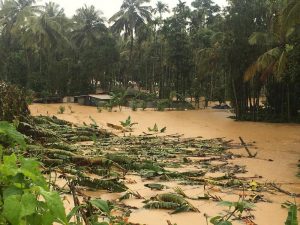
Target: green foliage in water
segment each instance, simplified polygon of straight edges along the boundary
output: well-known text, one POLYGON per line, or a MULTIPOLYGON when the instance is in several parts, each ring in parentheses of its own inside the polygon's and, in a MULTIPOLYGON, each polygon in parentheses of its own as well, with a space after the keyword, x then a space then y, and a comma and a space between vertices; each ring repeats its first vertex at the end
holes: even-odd
POLYGON ((59 105, 58 114, 64 114, 65 110, 66 110, 65 107, 66 106, 61 105, 60 107, 59 105))
POLYGON ((211 223, 214 225, 232 225, 231 221, 230 220, 236 213, 243 214, 243 212, 244 212, 253 208, 253 204, 243 200, 241 200, 237 202, 222 201, 220 204, 221 205, 229 207, 229 211, 230 210, 225 216, 216 216, 210 219, 210 223, 211 223))
POLYGON ((285 225, 298 225, 297 212, 297 206, 298 205, 294 204, 290 206, 287 219, 285 223, 285 225))

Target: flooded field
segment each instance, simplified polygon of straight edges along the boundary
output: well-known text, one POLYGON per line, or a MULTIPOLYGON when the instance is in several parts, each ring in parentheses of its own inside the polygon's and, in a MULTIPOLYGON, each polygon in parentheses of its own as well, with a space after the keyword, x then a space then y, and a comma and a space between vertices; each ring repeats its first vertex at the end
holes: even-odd
MULTIPOLYGON (((160 127, 167 127, 166 134, 182 134, 186 137, 218 138, 223 137, 227 140, 233 140, 235 144, 240 144, 239 137, 242 137, 247 143, 251 143, 250 150, 254 153, 258 153, 255 159, 244 157, 231 160, 230 163, 238 165, 245 165, 248 172, 244 175, 248 177, 254 177, 261 176, 263 181, 268 182, 274 182, 279 185, 283 189, 293 193, 300 193, 300 180, 296 175, 298 171, 297 165, 300 158, 300 125, 292 124, 276 124, 245 122, 237 122, 227 118, 232 114, 223 110, 214 110, 210 109, 195 111, 172 111, 158 112, 149 110, 133 112, 128 109, 124 109, 120 112, 112 112, 102 111, 100 114, 95 107, 80 106, 75 104, 65 104, 66 112, 63 114, 58 114, 58 109, 61 104, 51 104, 47 105, 35 104, 30 106, 32 115, 54 115, 61 119, 80 124, 84 122, 88 124, 94 119, 99 126, 109 129, 105 124, 110 123, 119 125, 119 121, 123 121, 130 115, 133 121, 138 123, 133 131, 132 135, 138 135, 148 131, 148 127, 152 127, 155 123, 160 127), (72 107, 72 114, 68 106, 72 107)), ((153 225, 163 225, 168 220, 179 225, 206 225, 204 214, 211 216, 217 215, 225 209, 211 202, 199 201, 193 201, 193 204, 199 209, 200 213, 184 213, 176 215, 171 215, 167 212, 162 210, 148 210, 141 208, 142 204, 140 200, 128 199, 125 204, 140 208, 132 213, 130 219, 131 222, 153 225)), ((294 201, 288 195, 280 193, 265 193, 265 198, 269 199, 272 203, 266 202, 258 203, 254 209, 255 223, 261 225, 283 225, 287 215, 287 210, 282 208, 280 204, 287 200, 294 201)), ((135 181, 127 185, 130 189, 138 191, 142 196, 149 197, 154 193, 143 186, 144 182, 139 176, 133 176, 129 178, 135 181)), ((230 192, 225 193, 221 190, 212 190, 226 200, 238 201, 240 193, 230 192)), ((98 193, 92 193, 93 197, 101 197, 104 199, 115 199, 121 196, 104 193, 101 191, 98 193)), ((186 187, 185 192, 191 195, 203 194, 203 188, 192 187, 186 187)), ((230 150, 236 153, 247 156, 247 152, 242 148, 230 150)), ((172 187, 172 182, 168 182, 168 186, 172 187)))

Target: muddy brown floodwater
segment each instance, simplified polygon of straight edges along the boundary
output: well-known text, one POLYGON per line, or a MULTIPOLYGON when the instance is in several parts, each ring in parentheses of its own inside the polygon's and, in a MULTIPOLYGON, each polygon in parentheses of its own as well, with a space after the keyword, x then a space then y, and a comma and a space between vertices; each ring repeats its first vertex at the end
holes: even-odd
MULTIPOLYGON (((65 104, 66 110, 64 114, 57 115, 60 104, 35 104, 30 106, 32 115, 54 115, 61 119, 67 120, 76 123, 91 123, 91 117, 100 125, 107 129, 106 123, 110 123, 119 125, 119 121, 123 121, 130 115, 133 121, 139 123, 135 127, 133 134, 140 134, 156 123, 161 128, 167 126, 166 134, 173 134, 178 133, 183 134, 187 137, 192 137, 201 136, 204 138, 214 138, 223 137, 229 140, 232 139, 238 144, 240 135, 245 141, 254 145, 249 149, 253 152, 258 152, 257 159, 252 159, 244 157, 232 160, 232 164, 245 165, 248 171, 247 176, 253 176, 257 175, 262 176, 264 181, 269 182, 275 182, 280 185, 282 189, 287 190, 293 193, 300 193, 300 179, 296 175, 298 171, 297 165, 300 158, 300 125, 294 124, 279 124, 244 122, 237 122, 228 118, 232 113, 222 110, 217 110, 173 111, 158 112, 149 110, 133 112, 129 109, 124 109, 120 112, 112 112, 102 111, 100 114, 95 107, 81 106, 74 104, 65 104), (73 113, 70 113, 69 107, 71 105, 73 113)), ((166 225, 168 220, 179 225, 207 225, 203 215, 205 213, 210 216, 218 215, 224 208, 211 203, 198 201, 194 203, 202 213, 184 213, 176 215, 172 215, 162 210, 151 210, 141 209, 134 212, 130 217, 130 221, 142 223, 150 225, 166 225)), ((283 225, 287 215, 287 209, 281 208, 281 203, 287 200, 294 201, 289 196, 277 193, 276 195, 272 194, 265 196, 273 202, 271 203, 258 203, 254 209, 255 223, 262 225, 283 225)), ((135 189, 146 192, 141 181, 133 185, 137 186, 135 189)), ((127 204, 139 207, 142 203, 132 200, 128 200, 127 204)), ((238 196, 234 194, 228 195, 225 198, 237 200, 238 196)), ((199 189, 190 189, 189 194, 198 194, 199 189)), ((232 150, 246 156, 244 149, 232 150)), ((141 178, 133 178, 138 181, 141 178)), ((300 203, 299 199, 296 200, 300 203)))

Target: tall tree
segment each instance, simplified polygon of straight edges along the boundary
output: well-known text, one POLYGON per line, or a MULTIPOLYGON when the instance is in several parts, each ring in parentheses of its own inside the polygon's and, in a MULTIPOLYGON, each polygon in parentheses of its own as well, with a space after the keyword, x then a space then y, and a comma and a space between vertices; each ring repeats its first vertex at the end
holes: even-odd
POLYGON ((102 13, 101 11, 96 10, 94 6, 92 6, 88 7, 86 4, 85 6, 77 10, 76 13, 73 18, 75 27, 72 35, 72 39, 75 43, 77 47, 81 48, 82 47, 90 46, 98 39, 99 39, 102 33, 107 31, 107 29, 104 23, 104 19, 105 18, 101 17, 102 13))
POLYGON ((148 0, 124 0, 122 4, 119 12, 118 12, 110 18, 110 22, 113 22, 112 29, 114 32, 119 33, 124 32, 125 39, 130 38, 130 43, 129 64, 129 69, 132 74, 133 58, 134 37, 137 33, 137 30, 142 26, 151 21, 151 7, 143 4, 151 2, 148 0))
POLYGON ((161 1, 157 1, 156 6, 153 10, 152 10, 154 14, 158 14, 157 13, 159 14, 159 19, 162 20, 163 14, 167 12, 170 12, 169 7, 169 6, 161 1))

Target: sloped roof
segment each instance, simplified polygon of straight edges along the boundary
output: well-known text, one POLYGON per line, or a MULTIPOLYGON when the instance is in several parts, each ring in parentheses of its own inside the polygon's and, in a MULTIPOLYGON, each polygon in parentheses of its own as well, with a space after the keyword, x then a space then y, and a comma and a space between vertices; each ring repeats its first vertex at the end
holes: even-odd
POLYGON ((107 94, 88 94, 90 95, 85 95, 75 96, 75 98, 80 98, 89 97, 94 98, 100 100, 111 100, 112 98, 113 97, 107 94))
POLYGON ((107 94, 95 94, 93 95, 87 95, 93 98, 95 98, 101 100, 111 100, 112 98, 113 97, 107 94))

